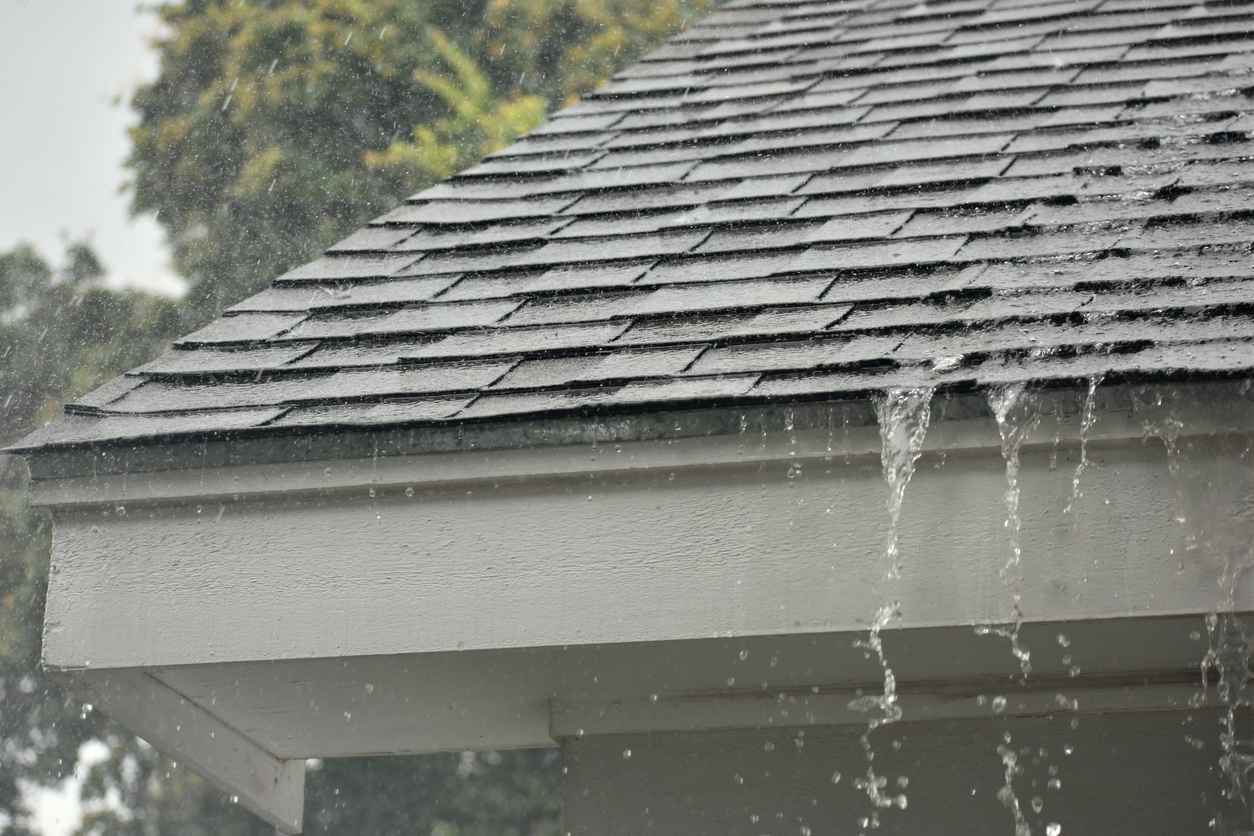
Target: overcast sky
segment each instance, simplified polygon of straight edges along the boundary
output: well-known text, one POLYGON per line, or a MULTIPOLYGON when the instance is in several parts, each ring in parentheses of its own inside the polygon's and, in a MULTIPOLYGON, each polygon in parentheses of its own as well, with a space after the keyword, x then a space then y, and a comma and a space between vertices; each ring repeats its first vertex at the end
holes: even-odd
POLYGON ((44 255, 59 263, 66 238, 88 238, 109 270, 111 281, 167 291, 177 287, 160 227, 151 218, 131 219, 127 195, 119 191, 127 176, 122 164, 129 150, 126 128, 133 120, 123 101, 138 82, 155 76, 157 61, 145 41, 157 28, 152 14, 139 11, 137 0, 0 0, 0 27, 6 34, 4 51, 0 55, 0 100, 4 107, 0 140, 0 159, 4 160, 3 186, 0 190, 0 251, 24 240, 35 244, 44 255))

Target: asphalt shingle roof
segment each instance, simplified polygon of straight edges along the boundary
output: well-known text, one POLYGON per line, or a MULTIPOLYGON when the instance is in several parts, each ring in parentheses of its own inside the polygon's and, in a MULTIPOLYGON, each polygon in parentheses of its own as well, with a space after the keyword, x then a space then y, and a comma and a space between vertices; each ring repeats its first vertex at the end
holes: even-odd
POLYGON ((522 418, 561 411, 647 409, 680 403, 830 396, 896 386, 961 385, 1179 371, 1220 374, 1254 369, 1254 4, 1181 0, 833 0, 732 0, 507 150, 407 201, 174 346, 168 353, 67 407, 67 416, 23 441, 24 448, 254 430, 522 418))

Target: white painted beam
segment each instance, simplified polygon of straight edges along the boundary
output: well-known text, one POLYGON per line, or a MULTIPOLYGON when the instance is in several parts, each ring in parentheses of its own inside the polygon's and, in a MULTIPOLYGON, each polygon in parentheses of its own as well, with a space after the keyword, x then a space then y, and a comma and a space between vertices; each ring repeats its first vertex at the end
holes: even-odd
POLYGON ((276 828, 279 834, 299 834, 302 829, 305 771, 303 759, 280 760, 203 708, 142 671, 130 670, 107 671, 79 671, 70 676, 72 682, 86 688, 98 707, 165 754, 178 758, 276 828))

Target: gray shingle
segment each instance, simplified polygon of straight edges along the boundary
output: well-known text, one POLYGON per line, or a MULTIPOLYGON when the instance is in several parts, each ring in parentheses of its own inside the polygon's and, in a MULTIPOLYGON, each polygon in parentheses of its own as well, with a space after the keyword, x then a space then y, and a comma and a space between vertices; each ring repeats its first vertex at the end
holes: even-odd
POLYGON ((539 353, 594 347, 608 344, 629 327, 628 322, 578 324, 532 327, 499 328, 453 333, 439 340, 415 347, 403 356, 408 358, 427 359, 454 357, 477 357, 510 354, 539 353))
POLYGON ((544 238, 563 228, 570 220, 558 217, 541 219, 514 221, 474 227, 427 225, 411 236, 393 246, 393 251, 422 252, 480 246, 510 245, 544 238))
POLYGON ((294 312, 424 301, 434 297, 457 281, 458 275, 448 275, 432 278, 404 279, 359 282, 345 284, 274 285, 228 309, 233 312, 294 312))
POLYGON ((368 226, 358 230, 328 248, 327 253, 347 253, 386 250, 409 237, 417 227, 385 226, 368 226))
MULTIPOLYGON (((316 347, 315 343, 289 345, 252 347, 240 350, 228 351, 213 349, 171 349, 156 359, 135 369, 135 373, 149 375, 200 375, 237 372, 253 372, 280 368, 306 355, 316 347)), ((133 380, 142 382, 142 378, 119 378, 118 380, 133 380)))
POLYGON ((640 289, 617 292, 596 291, 587 293, 530 299, 504 322, 509 326, 527 326, 600 321, 630 314, 641 300, 647 297, 651 291, 640 289))
POLYGON ((183 345, 248 342, 262 340, 275 336, 295 326, 306 318, 305 314, 259 313, 243 313, 223 317, 180 339, 176 344, 183 345))
POLYGON ((336 337, 343 338, 372 335, 441 331, 486 325, 498 321, 520 306, 521 301, 508 299, 423 305, 358 315, 331 313, 312 316, 284 335, 284 339, 302 339, 336 337))
POLYGON ((68 415, 24 437, 14 449, 21 450, 115 442, 132 442, 141 440, 206 435, 213 436, 264 426, 285 412, 280 406, 257 409, 203 411, 182 415, 118 415, 94 416, 68 415))
POLYGON ((471 300, 545 292, 587 290, 598 288, 623 288, 631 285, 646 272, 654 262, 621 262, 580 264, 541 270, 490 274, 466 277, 440 296, 441 301, 471 300))
POLYGON ((718 374, 771 371, 786 369, 800 370, 862 363, 887 357, 902 340, 899 336, 860 335, 841 338, 824 337, 820 339, 735 345, 712 349, 704 354, 691 370, 698 374, 718 374))
POLYGON ((716 313, 700 313, 695 315, 637 320, 630 329, 616 339, 615 343, 626 345, 657 345, 675 343, 705 342, 751 336, 770 336, 788 334, 818 332, 838 321, 852 309, 848 304, 824 304, 818 305, 767 309, 760 312, 716 313))
POLYGON ((966 241, 964 236, 929 239, 905 239, 897 241, 840 247, 812 247, 798 256, 791 266, 794 270, 821 270, 860 269, 943 262, 955 256, 966 241))
POLYGON ((691 256, 680 259, 658 262, 640 281, 641 285, 716 281, 765 277, 789 269, 795 258, 795 253, 788 252, 780 253, 765 252, 722 255, 691 256))
POLYGON ((347 254, 327 256, 293 269, 277 278, 278 282, 311 281, 322 281, 367 278, 376 278, 390 276, 417 260, 416 256, 408 254, 347 254))
POLYGON ((676 375, 685 370, 704 350, 703 346, 624 349, 605 354, 588 354, 571 357, 541 358, 522 362, 492 387, 497 390, 543 388, 581 383, 595 383, 631 379, 665 377, 676 375))
POLYGON ((496 221, 514 218, 543 217, 558 213, 578 199, 574 196, 558 196, 535 199, 517 200, 470 200, 460 199, 430 200, 417 204, 403 204, 376 220, 385 223, 460 224, 496 221))
POLYGON ((721 282, 713 286, 701 283, 678 284, 658 288, 645 295, 637 297, 624 309, 624 314, 633 315, 713 310, 816 302, 832 280, 824 277, 817 279, 762 279, 721 282))
POLYGON ((303 406, 294 408, 273 423, 274 426, 287 427, 312 426, 356 426, 389 425, 439 420, 451 417, 471 402, 475 396, 466 395, 451 397, 435 397, 419 399, 390 400, 374 403, 359 403, 303 406))

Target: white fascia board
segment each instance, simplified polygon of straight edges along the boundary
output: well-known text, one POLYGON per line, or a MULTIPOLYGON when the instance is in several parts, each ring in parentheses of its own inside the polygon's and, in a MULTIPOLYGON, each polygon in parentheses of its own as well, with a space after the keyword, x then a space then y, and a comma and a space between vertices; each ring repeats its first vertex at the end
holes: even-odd
MULTIPOLYGON (((188 473, 107 487, 108 503, 87 484, 54 501, 55 527, 44 651, 53 667, 141 667, 697 639, 710 637, 854 632, 865 628, 879 601, 900 600, 903 628, 1008 622, 1011 595, 1002 576, 1008 557, 1005 468, 997 432, 990 419, 949 421, 937 414, 929 448, 907 492, 899 530, 905 577, 886 586, 884 552, 889 523, 874 426, 779 432, 639 443, 432 456, 331 465, 292 473, 269 466, 250 473, 188 473)), ((1069 514, 1079 418, 1072 409, 1058 425, 1046 413, 1024 453, 1020 475, 1025 618, 1030 621, 1078 621, 1204 613, 1220 605, 1218 579, 1231 544, 1254 541, 1239 506, 1254 490, 1244 457, 1250 423, 1245 401, 1182 400, 1180 444, 1189 448, 1188 470, 1204 477, 1188 483, 1171 475, 1162 443, 1144 441, 1143 416, 1104 412, 1089 432, 1082 496, 1069 514)), ((1239 608, 1254 603, 1248 584, 1236 593, 1239 608)))

